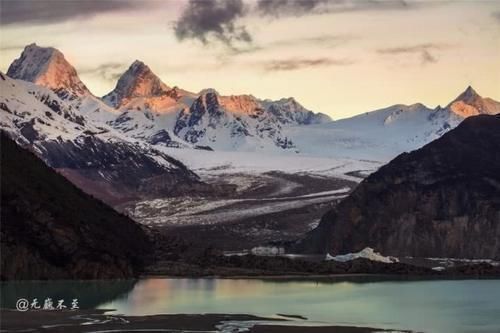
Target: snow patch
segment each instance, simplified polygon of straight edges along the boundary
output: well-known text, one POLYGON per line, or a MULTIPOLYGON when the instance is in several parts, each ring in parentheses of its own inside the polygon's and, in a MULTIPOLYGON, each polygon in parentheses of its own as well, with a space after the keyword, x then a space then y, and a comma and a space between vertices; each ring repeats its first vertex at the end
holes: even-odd
POLYGON ((330 261, 328 260, 333 260, 339 262, 346 262, 361 258, 367 259, 373 261, 388 263, 395 263, 400 261, 397 258, 389 256, 384 256, 379 253, 375 252, 373 248, 368 247, 356 253, 350 253, 342 255, 332 256, 329 254, 327 254, 325 260, 330 261))

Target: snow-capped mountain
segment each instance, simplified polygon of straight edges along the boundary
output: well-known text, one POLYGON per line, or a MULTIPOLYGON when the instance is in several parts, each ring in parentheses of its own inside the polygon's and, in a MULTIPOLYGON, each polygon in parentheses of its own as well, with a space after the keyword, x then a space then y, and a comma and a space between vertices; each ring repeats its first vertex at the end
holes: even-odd
POLYGON ((292 97, 291 97, 273 101, 268 99, 261 101, 262 106, 270 113, 274 115, 282 125, 283 124, 302 125, 319 124, 332 121, 330 117, 321 113, 315 113, 305 108, 292 97))
POLYGON ((181 111, 177 119, 174 129, 174 134, 188 142, 194 144, 209 146, 215 149, 228 150, 248 150, 271 149, 278 147, 284 149, 293 148, 293 142, 281 134, 282 124, 277 117, 265 109, 259 100, 252 96, 247 95, 235 96, 221 96, 214 90, 202 92, 189 108, 181 111))
POLYGON ((266 151, 276 153, 289 151, 317 156, 371 159, 384 162, 405 151, 416 149, 435 139, 456 126, 466 117, 477 114, 494 114, 500 112, 500 103, 488 98, 482 98, 470 87, 444 108, 431 109, 422 104, 396 105, 346 119, 331 121, 328 116, 310 111, 302 106, 294 98, 286 98, 275 101, 259 99, 251 95, 222 96, 213 89, 206 89, 196 94, 165 83, 144 63, 136 60, 119 79, 115 89, 101 99, 93 95, 79 79, 74 67, 69 64, 62 53, 53 48, 45 48, 32 44, 27 46, 18 59, 13 62, 3 83, 6 87, 1 93, 3 111, 7 108, 14 112, 2 124, 2 128, 16 134, 20 142, 33 144, 43 154, 43 149, 34 141, 49 142, 75 141, 77 137, 87 134, 107 142, 119 142, 148 150, 165 151, 164 147, 195 148, 235 151, 266 151), (7 81, 18 87, 16 91, 7 89, 7 81), (62 118, 49 116, 55 109, 62 118), (36 140, 29 139, 34 134, 36 140))
POLYGON ((334 157, 340 156, 353 158, 370 159, 386 162, 403 152, 412 151, 436 139, 457 126, 467 117, 480 114, 495 114, 500 113, 500 103, 489 98, 483 98, 469 86, 465 91, 445 107, 429 108, 422 104, 418 103, 411 105, 397 105, 348 118, 318 125, 310 126, 306 129, 299 126, 287 128, 286 135, 296 142, 297 150, 305 154, 334 157))
MULTIPOLYGON (((104 123, 98 125, 74 107, 72 103, 63 99, 51 89, 25 81, 12 79, 0 72, 0 128, 19 144, 30 149, 49 165, 62 173, 73 182, 86 191, 110 203, 114 203, 135 197, 144 193, 172 193, 178 184, 198 183, 198 177, 186 168, 182 163, 140 141, 133 140, 104 123)), ((59 86, 56 91, 63 92, 59 86)))
POLYGON ((75 68, 68 62, 60 51, 51 47, 41 47, 33 43, 25 47, 20 57, 14 60, 8 69, 7 75, 11 78, 30 82, 49 89, 56 93, 60 99, 73 109, 86 116, 98 125, 103 122, 113 120, 118 115, 118 111, 106 105, 103 101, 92 94, 78 76, 75 68))
POLYGON ((175 87, 172 88, 163 83, 159 77, 155 75, 147 65, 140 61, 136 60, 119 79, 115 88, 112 92, 103 97, 103 101, 115 108, 123 108, 121 107, 134 108, 144 106, 154 112, 164 112, 175 106, 185 97, 194 97, 194 94, 175 87))
POLYGON ((276 150, 294 148, 293 142, 281 133, 283 126, 298 125, 306 125, 325 122, 331 120, 328 116, 307 110, 292 98, 284 99, 278 101, 260 100, 250 95, 220 96, 214 89, 206 89, 197 94, 176 87, 171 88, 155 75, 148 66, 136 60, 119 79, 115 89, 103 98, 107 105, 119 109, 120 115, 107 123, 134 138, 172 147, 208 147, 218 150, 276 150))
POLYGON ((89 90, 80 80, 74 67, 68 63, 60 51, 51 47, 39 47, 34 43, 25 47, 20 57, 13 62, 7 71, 7 75, 12 78, 31 82, 51 89, 63 95, 69 93, 72 98, 90 94, 89 90))

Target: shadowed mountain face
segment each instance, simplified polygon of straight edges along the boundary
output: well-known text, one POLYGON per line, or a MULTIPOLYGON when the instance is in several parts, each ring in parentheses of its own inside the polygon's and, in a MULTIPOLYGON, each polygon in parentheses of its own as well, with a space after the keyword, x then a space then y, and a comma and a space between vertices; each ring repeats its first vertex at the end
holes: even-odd
POLYGON ((423 257, 488 258, 500 258, 500 116, 480 115, 466 119, 455 129, 420 149, 410 153, 403 153, 363 181, 351 195, 323 217, 320 225, 307 236, 300 246, 307 252, 324 252, 339 254, 358 251, 366 247, 371 247, 387 255, 423 257))
POLYGON ((133 221, 78 189, 62 176, 56 173, 30 152, 21 148, 2 133, 1 140, 1 198, 2 202, 1 219, 1 279, 57 279, 76 278, 80 279, 121 278, 134 276, 142 267, 144 259, 150 251, 150 243, 142 228, 133 221))
MULTIPOLYGON (((70 101, 43 87, 19 80, 14 80, 0 73, 0 112, 1 116, 0 127, 19 144, 32 150, 52 168, 57 169, 86 192, 96 196, 107 203, 114 204, 140 197, 154 194, 165 195, 174 195, 203 185, 195 174, 179 161, 145 143, 129 139, 103 122, 95 122, 83 112, 78 98, 70 101)), ((95 107, 100 107, 105 104, 96 102, 94 97, 87 96, 95 107)))

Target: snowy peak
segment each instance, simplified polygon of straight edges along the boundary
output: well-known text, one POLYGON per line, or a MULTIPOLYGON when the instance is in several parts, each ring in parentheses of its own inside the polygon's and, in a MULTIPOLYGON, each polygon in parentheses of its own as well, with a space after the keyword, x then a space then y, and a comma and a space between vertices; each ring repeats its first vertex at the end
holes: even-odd
POLYGON ((172 89, 162 82, 159 77, 154 74, 149 67, 139 60, 135 60, 132 64, 120 78, 114 90, 102 98, 108 104, 114 107, 119 107, 125 104, 132 99, 140 97, 152 97, 167 96, 171 91, 178 94, 178 89, 172 89))
POLYGON ((452 113, 462 118, 468 118, 466 117, 482 114, 489 114, 491 115, 500 113, 500 103, 489 98, 484 98, 479 95, 471 86, 468 86, 467 89, 448 105, 446 109, 447 109, 452 113))
POLYGON ((321 113, 315 113, 305 108, 292 97, 284 98, 276 101, 268 100, 260 101, 266 110, 268 112, 276 117, 280 123, 285 124, 304 125, 325 123, 331 121, 330 117, 321 113))
POLYGON ((234 114, 257 115, 263 112, 264 110, 262 106, 258 100, 254 97, 250 95, 234 95, 230 96, 217 97, 221 105, 228 111, 234 114))
POLYGON ((459 95, 452 103, 458 101, 462 101, 466 103, 471 104, 480 99, 481 99, 481 96, 469 85, 464 92, 459 95))
POLYGON ((89 95, 90 93, 86 86, 80 80, 74 67, 68 62, 60 51, 51 47, 41 47, 33 43, 25 47, 20 57, 11 64, 8 70, 7 75, 15 79, 19 79, 37 84, 51 89, 57 92, 61 95, 68 95, 78 96, 89 95))

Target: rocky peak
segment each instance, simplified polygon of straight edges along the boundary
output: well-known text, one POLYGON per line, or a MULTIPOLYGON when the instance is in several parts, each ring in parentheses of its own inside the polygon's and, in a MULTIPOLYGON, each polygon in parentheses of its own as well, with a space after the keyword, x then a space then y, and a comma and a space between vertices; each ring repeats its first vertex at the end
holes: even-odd
POLYGON ((468 104, 472 104, 479 99, 481 99, 481 96, 469 85, 464 92, 459 95, 453 102, 460 101, 462 101, 468 104))
POLYGON ((220 97, 215 90, 208 90, 201 94, 194 102, 191 107, 191 111, 196 113, 201 111, 203 114, 206 110, 210 114, 215 114, 219 113, 219 108, 221 104, 219 98, 220 97))
POLYGON ((149 67, 139 60, 135 60, 127 70, 120 78, 114 90, 107 95, 103 97, 104 101, 110 105, 116 107, 123 105, 128 100, 139 97, 155 97, 165 95, 172 89, 162 82, 160 78, 153 73, 149 67))
POLYGON ((492 115, 500 112, 500 103, 491 99, 482 97, 470 86, 468 86, 467 89, 451 102, 447 107, 450 112, 462 118, 468 118, 466 117, 482 114, 488 114, 492 115))
POLYGON ((331 121, 330 117, 324 114, 312 112, 304 107, 293 97, 283 98, 277 101, 267 100, 262 101, 263 106, 267 111, 275 116, 281 123, 285 124, 289 123, 302 125, 315 124, 331 121))
POLYGON ((63 92, 66 96, 68 92, 71 95, 81 96, 90 93, 87 88, 80 80, 74 67, 68 62, 60 51, 51 47, 40 47, 34 43, 25 47, 20 57, 11 64, 8 70, 7 75, 13 78, 28 81, 51 89, 57 92, 63 92))

